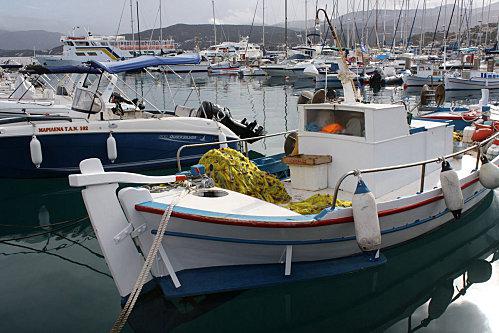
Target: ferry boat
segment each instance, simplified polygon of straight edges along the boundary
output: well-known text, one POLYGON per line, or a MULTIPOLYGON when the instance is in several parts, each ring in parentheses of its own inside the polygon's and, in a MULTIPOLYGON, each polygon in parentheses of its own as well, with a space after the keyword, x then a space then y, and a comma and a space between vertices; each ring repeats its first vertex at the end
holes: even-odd
POLYGON ((72 66, 76 66, 82 63, 92 61, 112 61, 123 60, 142 55, 152 55, 175 54, 177 51, 177 47, 173 39, 163 40, 150 40, 146 39, 139 42, 138 40, 128 40, 123 36, 115 36, 93 35, 89 31, 86 35, 80 36, 62 36, 60 40, 63 45, 63 51, 62 55, 37 55, 36 58, 40 64, 46 67, 63 66, 67 65, 72 66))

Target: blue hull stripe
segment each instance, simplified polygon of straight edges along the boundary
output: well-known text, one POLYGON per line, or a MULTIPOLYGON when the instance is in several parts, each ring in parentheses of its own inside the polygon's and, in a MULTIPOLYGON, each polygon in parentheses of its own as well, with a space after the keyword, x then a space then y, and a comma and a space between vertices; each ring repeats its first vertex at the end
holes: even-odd
MULTIPOLYGON (((203 235, 199 235, 179 232, 168 231, 164 233, 167 236, 196 239, 220 242, 267 245, 309 245, 331 243, 355 240, 355 236, 339 237, 327 239, 311 240, 259 240, 221 237, 203 235)), ((431 221, 441 217, 450 212, 447 208, 435 215, 400 226, 380 231, 382 235, 397 232, 415 227, 431 221)), ((466 203, 482 194, 484 192, 488 189, 483 189, 476 192, 470 197, 465 200, 466 203)), ((151 234, 156 234, 158 230, 151 230, 151 234)))

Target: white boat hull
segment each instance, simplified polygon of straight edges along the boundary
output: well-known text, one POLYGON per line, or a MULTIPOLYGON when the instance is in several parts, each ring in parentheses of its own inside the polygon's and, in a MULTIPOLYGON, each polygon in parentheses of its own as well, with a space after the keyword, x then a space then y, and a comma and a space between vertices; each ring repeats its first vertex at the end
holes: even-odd
POLYGON ((406 87, 422 87, 425 85, 434 85, 438 84, 443 83, 443 81, 441 77, 432 77, 434 76, 426 77, 421 77, 413 75, 405 75, 401 77, 406 87))
POLYGON ((499 78, 492 79, 490 78, 479 78, 479 77, 468 79, 450 77, 446 77, 445 82, 445 90, 473 90, 490 89, 488 90, 495 89, 499 89, 499 78))

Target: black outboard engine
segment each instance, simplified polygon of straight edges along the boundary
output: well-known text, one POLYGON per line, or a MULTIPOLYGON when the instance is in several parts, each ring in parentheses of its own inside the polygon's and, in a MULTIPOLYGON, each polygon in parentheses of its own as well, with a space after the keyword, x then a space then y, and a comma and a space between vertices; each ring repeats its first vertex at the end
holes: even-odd
POLYGON ((376 93, 380 91, 383 84, 383 79, 379 71, 377 70, 375 70, 371 77, 369 82, 370 86, 374 93, 376 93))
MULTIPOLYGON (((264 128, 261 126, 257 126, 256 120, 252 122, 248 123, 246 118, 239 122, 233 119, 231 115, 229 110, 220 106, 207 101, 204 101, 198 110, 197 116, 201 118, 213 119, 218 121, 224 125, 241 138, 244 139, 257 137, 265 134, 264 128)), ((253 140, 248 140, 249 144, 258 141, 259 139, 253 140)))

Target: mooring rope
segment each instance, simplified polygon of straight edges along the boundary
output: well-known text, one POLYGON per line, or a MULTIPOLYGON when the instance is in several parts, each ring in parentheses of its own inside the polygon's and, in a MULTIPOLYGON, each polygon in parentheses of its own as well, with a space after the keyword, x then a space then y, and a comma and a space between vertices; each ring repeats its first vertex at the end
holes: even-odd
POLYGON ((126 303, 110 331, 112 333, 120 333, 133 309, 143 287, 147 279, 153 263, 160 248, 163 237, 166 231, 167 225, 172 213, 173 209, 183 197, 189 193, 189 189, 187 188, 180 193, 170 204, 163 214, 159 224, 157 233, 144 263, 143 267, 131 292, 126 303))

